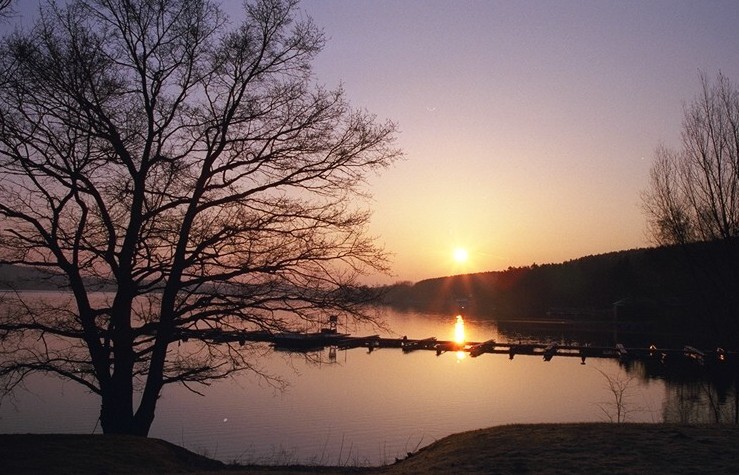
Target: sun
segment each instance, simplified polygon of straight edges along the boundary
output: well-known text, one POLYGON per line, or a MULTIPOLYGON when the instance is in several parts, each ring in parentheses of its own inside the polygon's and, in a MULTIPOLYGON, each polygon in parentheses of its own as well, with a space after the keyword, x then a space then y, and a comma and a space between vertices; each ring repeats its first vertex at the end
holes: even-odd
POLYGON ((469 254, 467 250, 466 249, 461 247, 458 247, 453 250, 453 257, 454 261, 460 264, 464 263, 468 260, 469 256, 469 254))

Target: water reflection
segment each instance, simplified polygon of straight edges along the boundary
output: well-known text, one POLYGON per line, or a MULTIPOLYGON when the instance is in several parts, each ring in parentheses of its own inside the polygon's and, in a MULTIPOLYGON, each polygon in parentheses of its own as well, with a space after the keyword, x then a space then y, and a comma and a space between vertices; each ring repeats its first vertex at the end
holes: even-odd
MULTIPOLYGON (((455 320, 454 327, 454 336, 453 340, 456 345, 461 348, 465 342, 465 323, 463 318, 461 315, 457 315, 455 320)), ((467 355, 466 351, 461 349, 456 352, 456 357, 459 362, 465 359, 467 355)))
MULTIPOLYGON (((286 392, 278 391, 248 373, 206 389, 202 398, 179 386, 165 389, 150 436, 161 438, 222 460, 259 463, 384 464, 454 432, 512 423, 564 422, 603 422, 614 396, 602 374, 615 378, 633 378, 628 388, 627 422, 691 421, 699 418, 688 406, 693 402, 715 404, 708 417, 720 412, 730 418, 734 392, 730 380, 725 390, 701 393, 699 387, 690 387, 665 371, 640 362, 621 364, 616 360, 595 358, 582 367, 579 359, 555 357, 549 362, 523 355, 512 360, 503 355, 485 353, 460 363, 465 351, 452 351, 435 356, 430 350, 404 353, 398 349, 378 348, 373 351, 330 348, 309 355, 267 351, 255 363, 261 370, 290 382, 286 392)), ((14 406, 4 402, 0 408, 1 432, 91 432, 100 411, 95 398, 75 386, 39 378, 28 382, 33 394, 19 393, 14 406), (42 400, 44 411, 38 409, 42 400)), ((497 322, 459 316, 398 312, 387 309, 383 316, 394 332, 386 336, 451 338, 458 344, 489 341, 533 341, 537 338, 518 327, 516 337, 504 332, 497 322)), ((367 334, 367 329, 356 327, 343 330, 358 335, 367 334)), ((564 332, 558 335, 563 342, 575 340, 564 332)), ((707 380, 697 380, 708 387, 716 387, 707 380)))
POLYGON ((465 323, 463 317, 457 314, 456 319, 454 326, 454 337, 453 341, 460 346, 465 343, 465 323))
POLYGON ((665 384, 666 395, 663 403, 662 418, 665 422, 688 423, 739 423, 739 394, 736 390, 739 374, 736 366, 725 361, 711 362, 701 364, 688 358, 669 358, 664 360, 629 361, 621 365, 625 372, 641 380, 659 381, 665 384))

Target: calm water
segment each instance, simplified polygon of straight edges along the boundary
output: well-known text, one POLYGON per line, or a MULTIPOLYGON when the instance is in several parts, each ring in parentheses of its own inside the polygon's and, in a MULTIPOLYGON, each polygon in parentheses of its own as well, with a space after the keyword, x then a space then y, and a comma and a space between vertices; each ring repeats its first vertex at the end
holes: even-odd
MULTIPOLYGON (((328 350, 316 355, 321 362, 307 362, 303 356, 269 351, 258 363, 268 372, 290 381, 286 391, 279 391, 250 374, 203 389, 205 398, 178 387, 165 388, 150 435, 227 462, 350 464, 383 464, 455 432, 511 423, 609 421, 614 415, 613 396, 603 372, 614 380, 625 380, 629 377, 615 360, 590 359, 582 366, 577 358, 556 357, 548 363, 539 357, 518 355, 511 361, 507 356, 486 354, 475 359, 448 352, 437 357, 433 351, 421 351, 405 354, 400 350, 384 349, 368 353, 366 349, 339 351, 332 362, 328 350)), ((29 380, 26 391, 16 393, 14 401, 5 400, 0 408, 0 432, 100 432, 97 420, 99 409, 97 399, 72 383, 39 377, 29 380)), ((667 384, 661 379, 633 378, 628 384, 626 409, 628 421, 660 422, 673 406, 667 384)), ((435 336, 441 339, 453 339, 455 317, 387 311, 386 319, 395 333, 415 338, 435 336)), ((495 322, 465 320, 466 341, 509 340, 508 336, 500 334, 495 322)), ((357 328, 348 330, 353 334, 369 334, 357 328)))

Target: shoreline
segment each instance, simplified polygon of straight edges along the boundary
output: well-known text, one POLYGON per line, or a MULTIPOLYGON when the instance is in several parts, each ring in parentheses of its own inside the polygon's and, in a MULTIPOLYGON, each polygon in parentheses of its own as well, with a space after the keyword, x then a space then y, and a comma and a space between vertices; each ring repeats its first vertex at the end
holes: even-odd
POLYGON ((728 473, 736 471, 739 458, 739 425, 693 425, 650 423, 575 423, 571 424, 519 424, 499 426, 454 434, 430 444, 396 463, 379 467, 275 466, 229 465, 194 453, 163 440, 124 436, 67 434, 0 434, 0 466, 2 473, 23 475, 49 473, 65 474, 182 473, 205 475, 230 474, 329 474, 352 473, 399 475, 421 473, 647 473, 728 473))

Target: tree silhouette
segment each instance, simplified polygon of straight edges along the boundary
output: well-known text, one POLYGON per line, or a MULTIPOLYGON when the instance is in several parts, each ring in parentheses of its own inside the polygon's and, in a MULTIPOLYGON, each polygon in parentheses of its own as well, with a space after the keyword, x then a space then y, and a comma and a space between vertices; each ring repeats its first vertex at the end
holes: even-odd
POLYGON ((739 236, 739 92, 726 76, 719 74, 713 85, 705 75, 701 76, 701 93, 685 108, 682 134, 683 144, 681 150, 673 150, 662 146, 658 148, 650 176, 650 186, 643 199, 653 237, 660 244, 684 244, 688 242, 730 239, 739 236))
POLYGON ((395 125, 350 107, 341 91, 313 85, 311 62, 324 45, 323 33, 299 12, 296 0, 256 0, 245 5, 243 23, 232 26, 218 5, 208 0, 70 0, 63 6, 47 5, 31 31, 17 32, 3 40, 0 60, 0 263, 31 266, 65 278, 64 296, 31 301, 20 294, 7 301, 0 322, 0 375, 6 391, 14 389, 32 372, 45 372, 80 383, 101 397, 100 422, 104 432, 147 435, 164 385, 203 383, 255 368, 240 333, 246 330, 278 331, 300 322, 317 322, 328 313, 372 320, 361 304, 372 296, 352 290, 363 271, 387 271, 386 255, 365 232, 370 214, 361 206, 366 175, 389 165, 401 154, 394 146, 395 125))
POLYGON ((650 174, 650 186, 643 196, 643 202, 651 233, 657 243, 684 245, 699 242, 719 242, 723 251, 718 261, 696 253, 689 256, 691 266, 699 280, 712 282, 713 293, 705 296, 704 305, 708 310, 706 319, 721 333, 732 339, 734 345, 739 337, 739 200, 739 91, 726 76, 719 74, 713 84, 705 75, 701 75, 701 90, 698 96, 685 107, 682 132, 682 146, 678 151, 659 146, 650 174))
POLYGON ((14 0, 0 0, 0 18, 3 18, 11 16, 13 12, 12 5, 14 2, 14 0))
POLYGON ((635 411, 636 409, 630 407, 628 393, 635 376, 617 375, 610 375, 597 368, 596 369, 604 378, 607 382, 606 388, 613 399, 607 402, 598 403, 599 408, 611 423, 624 423, 630 413, 635 411))

